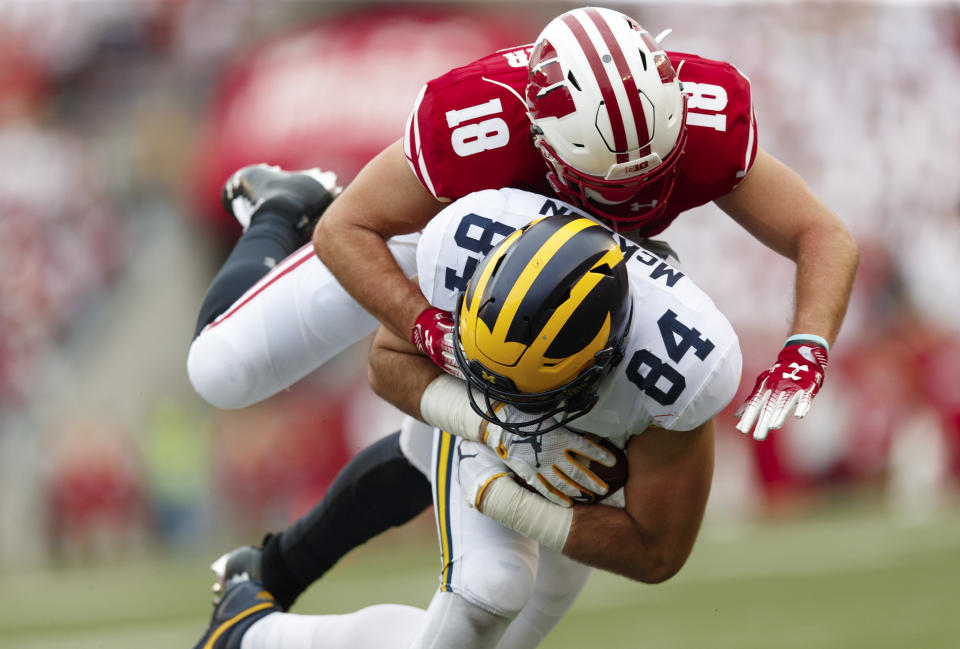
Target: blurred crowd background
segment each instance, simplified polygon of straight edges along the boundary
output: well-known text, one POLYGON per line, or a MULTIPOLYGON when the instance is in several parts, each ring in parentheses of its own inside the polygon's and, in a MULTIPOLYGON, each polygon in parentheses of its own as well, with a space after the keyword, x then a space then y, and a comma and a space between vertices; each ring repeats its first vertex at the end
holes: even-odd
MULTIPOLYGON (((252 162, 331 169, 346 183, 373 154, 396 137, 424 80, 499 48, 531 41, 550 18, 575 4, 556 2, 425 3, 218 0, 0 1, 0 567, 68 560, 80 561, 156 549, 177 551, 214 538, 246 536, 249 542, 305 512, 352 453, 398 426, 398 413, 376 401, 366 385, 361 344, 289 391, 243 411, 216 411, 192 393, 184 362, 203 293, 240 231, 219 206, 220 185, 234 169, 252 162)), ((923 524, 956 501, 960 464, 960 191, 960 6, 952 2, 691 2, 607 3, 633 15, 654 34, 671 27, 667 48, 734 62, 752 81, 761 146, 796 169, 852 229, 862 248, 862 261, 847 321, 831 355, 825 386, 807 419, 757 443, 733 430, 733 409, 774 357, 789 329, 793 269, 710 205, 685 215, 665 233, 690 272, 729 316, 741 337, 745 363, 740 396, 719 418, 718 461, 709 520, 732 522, 795 512, 841 499, 871 498, 904 523, 923 524)))

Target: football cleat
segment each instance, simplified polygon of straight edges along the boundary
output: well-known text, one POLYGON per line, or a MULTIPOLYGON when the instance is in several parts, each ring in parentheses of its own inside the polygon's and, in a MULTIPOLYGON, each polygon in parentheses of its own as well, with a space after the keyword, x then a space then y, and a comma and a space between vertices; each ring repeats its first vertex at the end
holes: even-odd
POLYGON ((193 649, 240 649, 242 637, 255 622, 272 613, 282 611, 273 596, 258 582, 245 575, 239 575, 226 582, 225 592, 214 610, 209 626, 193 649))
POLYGON ((260 206, 270 201, 284 214, 288 215, 295 230, 311 235, 313 226, 335 197, 343 190, 337 183, 336 173, 315 168, 298 171, 286 171, 277 166, 264 164, 255 164, 238 169, 225 183, 221 196, 224 207, 241 225, 245 233, 260 206))
POLYGON ((251 580, 263 583, 261 567, 262 555, 262 549, 254 546, 242 546, 226 553, 214 561, 210 567, 215 576, 215 582, 211 588, 214 594, 213 605, 219 604, 228 582, 239 576, 245 576, 251 580))

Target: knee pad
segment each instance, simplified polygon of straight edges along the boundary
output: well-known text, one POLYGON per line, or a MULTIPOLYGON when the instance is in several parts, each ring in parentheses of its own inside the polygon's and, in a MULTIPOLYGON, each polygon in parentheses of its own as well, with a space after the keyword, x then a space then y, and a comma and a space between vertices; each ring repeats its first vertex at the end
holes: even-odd
POLYGON ((538 559, 535 546, 496 546, 479 550, 475 547, 462 557, 458 592, 467 601, 485 610, 512 620, 518 615, 532 595, 536 584, 538 559))
POLYGON ((228 343, 218 336, 202 333, 190 346, 187 359, 187 372, 191 383, 198 395, 210 404, 218 408, 229 409, 245 407, 251 403, 249 386, 250 378, 244 364, 228 343))

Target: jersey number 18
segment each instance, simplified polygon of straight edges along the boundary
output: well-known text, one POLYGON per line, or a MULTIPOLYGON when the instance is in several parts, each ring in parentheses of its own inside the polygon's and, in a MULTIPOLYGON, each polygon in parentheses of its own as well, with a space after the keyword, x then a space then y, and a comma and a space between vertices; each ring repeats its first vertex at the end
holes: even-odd
POLYGON ((484 103, 462 109, 446 111, 447 125, 452 129, 451 142, 454 152, 461 158, 488 150, 506 146, 509 141, 509 127, 501 117, 490 117, 504 112, 499 98, 494 98, 484 103))

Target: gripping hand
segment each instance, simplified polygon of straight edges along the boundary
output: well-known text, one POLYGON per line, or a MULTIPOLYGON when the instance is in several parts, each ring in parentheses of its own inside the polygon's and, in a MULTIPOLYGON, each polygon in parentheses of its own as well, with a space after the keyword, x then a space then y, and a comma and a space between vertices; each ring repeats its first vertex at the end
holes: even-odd
MULTIPOLYGON (((611 468, 618 462, 614 453, 595 441, 560 426, 542 435, 518 435, 490 423, 483 434, 483 442, 496 453, 507 467, 547 499, 562 506, 569 507, 575 502, 594 502, 603 498, 609 492, 609 485, 589 468, 592 461, 611 468)), ((497 414, 512 422, 522 420, 525 414, 509 406, 504 406, 505 410, 497 414)), ((548 420, 543 427, 548 427, 552 422, 548 420)))
POLYGON ((457 464, 458 478, 461 488, 469 506, 478 509, 483 513, 482 504, 483 496, 486 489, 493 481, 502 477, 514 477, 511 472, 495 454, 481 444, 468 440, 461 440, 459 449, 457 464))
POLYGON ((465 378, 459 368, 453 350, 453 336, 454 322, 450 312, 430 307, 419 315, 411 332, 411 341, 420 352, 429 357, 432 362, 447 373, 461 379, 465 378))
POLYGON ((821 387, 827 362, 827 350, 818 344, 800 341, 794 344, 789 344, 782 349, 775 364, 759 376, 752 392, 735 414, 740 420, 736 427, 741 433, 748 433, 756 421, 752 436, 757 440, 765 439, 769 430, 781 428, 791 411, 799 420, 808 412, 813 398, 821 387))

